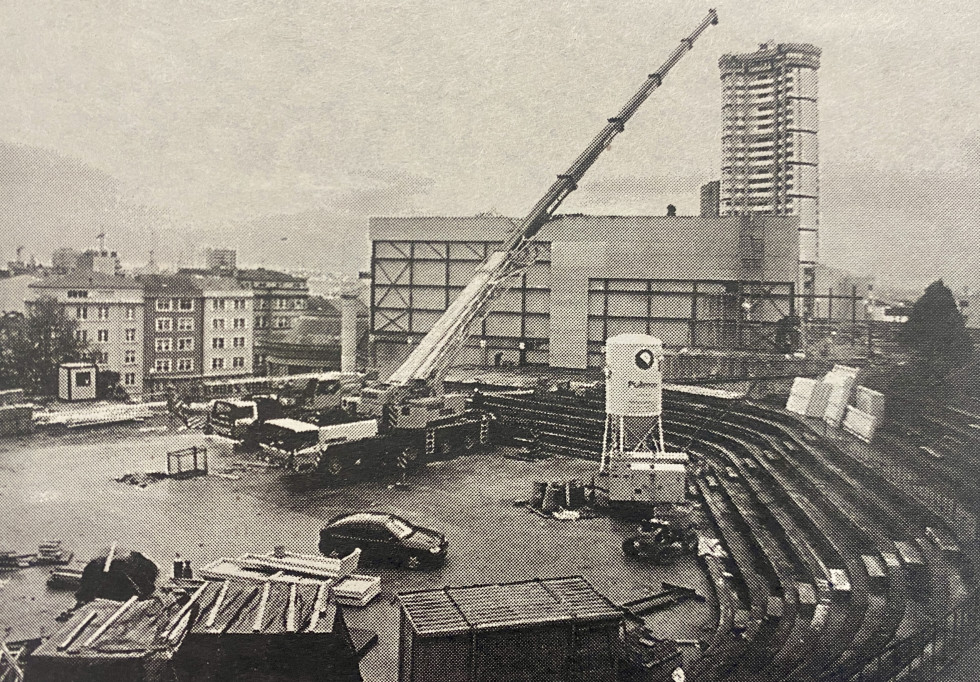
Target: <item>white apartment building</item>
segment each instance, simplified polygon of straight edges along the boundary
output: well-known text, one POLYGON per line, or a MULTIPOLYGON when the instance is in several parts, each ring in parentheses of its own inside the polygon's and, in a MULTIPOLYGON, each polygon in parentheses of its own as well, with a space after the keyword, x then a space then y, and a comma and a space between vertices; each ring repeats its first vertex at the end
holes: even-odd
POLYGON ((202 347, 202 373, 204 377, 246 376, 253 373, 254 324, 253 317, 253 292, 229 277, 196 277, 202 291, 203 314, 202 347))

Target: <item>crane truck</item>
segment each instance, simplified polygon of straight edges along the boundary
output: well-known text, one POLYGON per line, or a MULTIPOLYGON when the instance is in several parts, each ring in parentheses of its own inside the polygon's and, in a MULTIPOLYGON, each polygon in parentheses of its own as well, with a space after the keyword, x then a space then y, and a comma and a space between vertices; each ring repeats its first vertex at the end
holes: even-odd
POLYGON ((473 324, 485 317, 494 301, 537 260, 536 236, 570 194, 635 113, 710 25, 717 24, 717 14, 713 8, 699 25, 643 83, 641 87, 606 124, 565 172, 559 176, 523 219, 502 236, 502 244, 478 266, 473 277, 396 370, 386 379, 362 387, 357 412, 361 420, 324 428, 314 433, 308 429, 304 449, 284 453, 296 469, 316 469, 336 478, 353 469, 368 469, 396 465, 405 467, 415 460, 445 455, 457 449, 472 450, 488 440, 488 416, 472 406, 466 395, 444 393, 443 381, 449 366, 465 343, 473 324))

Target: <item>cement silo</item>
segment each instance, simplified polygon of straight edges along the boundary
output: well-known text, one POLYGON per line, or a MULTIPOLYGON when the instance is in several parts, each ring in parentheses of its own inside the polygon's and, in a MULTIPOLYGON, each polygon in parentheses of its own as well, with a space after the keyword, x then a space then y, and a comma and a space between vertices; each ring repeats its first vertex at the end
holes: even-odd
POLYGON ((601 470, 609 474, 610 502, 678 502, 684 500, 686 470, 680 453, 667 454, 662 427, 663 347, 660 339, 645 334, 623 334, 606 339, 606 411, 601 470))

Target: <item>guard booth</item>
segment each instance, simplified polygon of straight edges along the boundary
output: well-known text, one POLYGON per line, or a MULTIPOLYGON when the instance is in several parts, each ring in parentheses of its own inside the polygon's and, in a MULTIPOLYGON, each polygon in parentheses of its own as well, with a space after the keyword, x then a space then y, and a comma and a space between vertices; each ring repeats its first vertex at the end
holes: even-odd
POLYGON ((72 362, 59 364, 59 400, 70 402, 86 400, 92 400, 96 399, 97 367, 94 363, 84 362, 72 362))

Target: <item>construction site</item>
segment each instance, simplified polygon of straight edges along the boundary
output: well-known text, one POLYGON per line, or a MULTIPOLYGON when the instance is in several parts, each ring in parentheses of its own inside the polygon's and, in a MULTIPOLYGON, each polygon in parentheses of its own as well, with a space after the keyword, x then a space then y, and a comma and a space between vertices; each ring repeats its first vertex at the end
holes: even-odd
POLYGON ((867 293, 823 281, 817 251, 816 77, 821 51, 811 45, 765 43, 755 53, 721 56, 724 134, 721 179, 702 193, 702 216, 563 215, 558 209, 644 103, 683 59, 706 59, 695 43, 720 20, 711 9, 522 217, 374 217, 368 226, 371 274, 367 353, 345 335, 337 371, 207 381, 190 393, 170 387, 157 402, 94 405, 93 365, 62 365, 63 401, 40 411, 18 390, 1 394, 0 489, 0 681, 366 680, 371 682, 614 681, 871 682, 975 679, 980 613, 980 458, 980 401, 963 392, 954 400, 921 398, 915 424, 894 418, 893 396, 880 389, 883 367, 903 367, 897 322, 874 321, 867 293))

